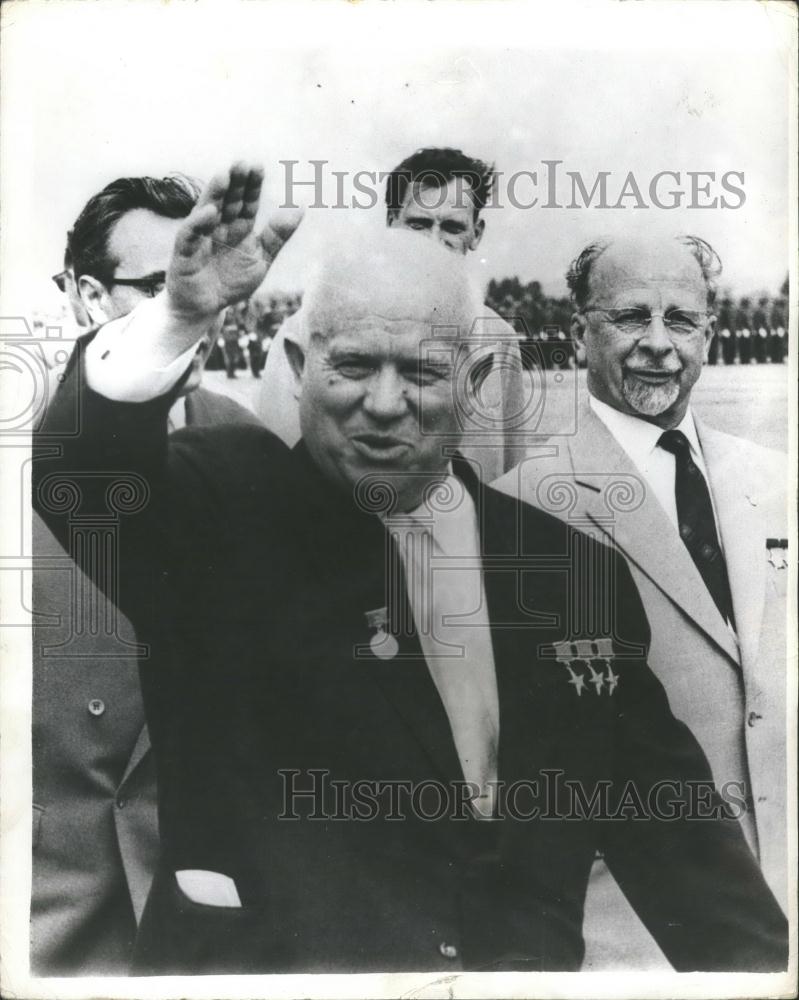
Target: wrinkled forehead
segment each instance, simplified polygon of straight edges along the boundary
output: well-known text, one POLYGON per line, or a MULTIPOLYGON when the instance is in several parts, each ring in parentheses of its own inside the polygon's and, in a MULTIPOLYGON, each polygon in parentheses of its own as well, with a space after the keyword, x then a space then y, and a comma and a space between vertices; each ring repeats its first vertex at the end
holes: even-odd
POLYGON ((373 313, 354 317, 337 317, 324 328, 312 323, 309 327, 310 348, 327 353, 365 353, 375 356, 421 356, 442 351, 451 353, 453 346, 462 342, 461 326, 457 325, 442 325, 411 318, 392 318, 373 313))
POLYGON ((654 305, 681 305, 697 309, 705 308, 708 290, 698 262, 689 248, 675 240, 668 241, 612 244, 599 257, 592 270, 589 283, 591 301, 609 305, 619 303, 632 304, 638 301, 654 305))

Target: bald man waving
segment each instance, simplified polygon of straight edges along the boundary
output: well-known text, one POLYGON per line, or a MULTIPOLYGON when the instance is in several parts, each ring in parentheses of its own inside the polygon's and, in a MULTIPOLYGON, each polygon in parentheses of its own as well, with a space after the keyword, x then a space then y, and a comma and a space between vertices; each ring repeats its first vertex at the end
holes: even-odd
POLYGON ((300 381, 300 442, 292 451, 261 427, 188 428, 166 438, 167 407, 198 339, 220 308, 253 290, 291 226, 276 223, 258 239, 252 234, 261 174, 238 167, 215 182, 179 234, 163 297, 149 312, 152 351, 130 357, 124 329, 105 327, 85 349, 50 412, 45 432, 61 446, 36 460, 34 487, 38 507, 60 538, 68 539, 70 512, 97 513, 113 498, 120 509, 120 600, 151 652, 142 670, 145 705, 158 765, 163 856, 137 940, 138 971, 154 974, 578 969, 583 955, 582 912, 589 871, 598 848, 676 969, 776 970, 787 962, 787 926, 694 739, 672 716, 662 689, 646 665, 649 626, 622 558, 549 515, 482 485, 457 452, 479 368, 467 339, 478 304, 464 271, 436 244, 391 229, 324 262, 307 297, 309 337, 291 353, 300 381), (84 434, 58 433, 75 404, 83 375, 84 434))

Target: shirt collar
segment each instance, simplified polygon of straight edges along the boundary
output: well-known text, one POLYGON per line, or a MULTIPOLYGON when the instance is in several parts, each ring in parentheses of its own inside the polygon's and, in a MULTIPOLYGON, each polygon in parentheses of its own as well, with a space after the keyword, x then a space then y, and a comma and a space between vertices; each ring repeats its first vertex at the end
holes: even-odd
POLYGON ((179 396, 175 401, 170 409, 168 416, 168 421, 169 431, 172 432, 183 428, 187 425, 186 396, 179 396))
MULTIPOLYGON (((600 419, 633 461, 639 466, 646 463, 657 446, 663 430, 656 425, 641 418, 621 412, 589 394, 589 405, 596 416, 600 419)), ((682 420, 675 429, 680 430, 686 437, 695 456, 701 456, 701 450, 692 411, 689 406, 682 420)))
POLYGON ((453 474, 451 463, 448 473, 438 486, 431 490, 429 498, 413 510, 390 521, 392 528, 401 527, 403 523, 409 528, 420 528, 429 530, 439 550, 445 555, 457 555, 469 550, 471 544, 468 540, 473 537, 477 529, 476 513, 473 498, 463 481, 453 474))

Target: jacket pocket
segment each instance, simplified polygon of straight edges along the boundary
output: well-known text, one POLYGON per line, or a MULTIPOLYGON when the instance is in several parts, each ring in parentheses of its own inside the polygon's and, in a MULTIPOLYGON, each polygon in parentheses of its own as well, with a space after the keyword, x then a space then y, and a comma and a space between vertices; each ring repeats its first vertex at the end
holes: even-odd
POLYGON ((239 907, 215 905, 193 901, 181 889, 173 872, 163 871, 157 875, 143 914, 136 943, 133 967, 134 975, 165 975, 228 974, 272 971, 271 944, 274 940, 275 932, 268 904, 260 902, 239 907))

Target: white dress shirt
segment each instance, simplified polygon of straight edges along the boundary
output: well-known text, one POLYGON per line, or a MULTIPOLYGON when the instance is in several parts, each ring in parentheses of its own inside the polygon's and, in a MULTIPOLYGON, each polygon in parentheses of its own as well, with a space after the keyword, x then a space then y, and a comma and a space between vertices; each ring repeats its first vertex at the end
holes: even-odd
POLYGON ((172 433, 187 426, 186 404, 186 400, 185 396, 180 396, 174 403, 170 409, 168 416, 168 433, 172 433))
MULTIPOLYGON (((589 406, 606 427, 637 468, 663 508, 675 529, 679 529, 675 490, 676 459, 674 455, 657 444, 664 430, 649 421, 619 411, 589 394, 589 406)), ((685 435, 690 445, 692 458, 705 478, 713 507, 717 535, 721 544, 718 520, 709 479, 690 406, 676 429, 685 435)))
MULTIPOLYGON (((674 454, 657 445, 663 430, 653 423, 617 410, 589 394, 589 405, 596 416, 600 419, 640 472, 677 531, 679 526, 676 502, 676 459, 674 454)), ((723 555, 724 547, 717 511, 692 412, 690 406, 676 429, 685 434, 690 446, 692 459, 704 476, 711 500, 718 542, 723 555)), ((731 622, 727 621, 727 628, 737 642, 737 635, 731 622)))
POLYGON ((214 316, 192 329, 186 324, 176 327, 169 319, 162 295, 141 303, 129 314, 109 322, 100 328, 85 352, 85 371, 87 383, 92 390, 112 400, 124 402, 144 402, 164 394, 176 384, 191 363, 199 341, 215 320, 214 316))
POLYGON ((499 709, 495 668, 483 578, 479 531, 474 502, 462 482, 450 474, 425 504, 410 513, 386 518, 386 527, 396 539, 405 570, 409 600, 423 653, 447 714, 465 780, 478 786, 479 796, 473 803, 474 811, 483 818, 491 817, 495 802, 499 729, 499 709))

